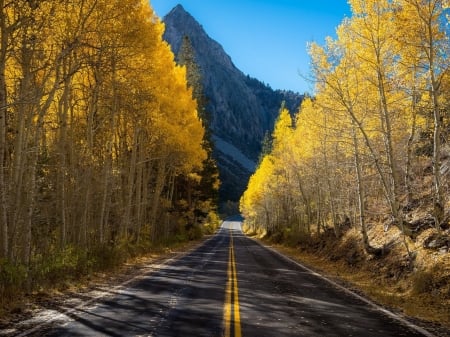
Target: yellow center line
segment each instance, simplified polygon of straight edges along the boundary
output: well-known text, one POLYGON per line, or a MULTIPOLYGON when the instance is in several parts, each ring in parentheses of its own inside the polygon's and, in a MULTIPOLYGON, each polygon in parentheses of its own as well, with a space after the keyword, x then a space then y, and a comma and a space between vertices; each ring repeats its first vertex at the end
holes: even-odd
POLYGON ((233 241, 233 237, 231 234, 232 257, 232 263, 234 278, 234 288, 233 286, 234 292, 234 321, 235 333, 235 337, 241 337, 240 313, 239 304, 238 286, 237 275, 236 264, 235 260, 234 247, 233 241))
POLYGON ((230 240, 229 255, 227 273, 227 280, 225 296, 224 313, 225 337, 231 337, 231 325, 234 324, 234 337, 241 337, 240 311, 239 306, 238 286, 236 264, 235 260, 234 245, 233 236, 230 230, 230 240))
MULTIPOLYGON (((225 328, 225 335, 226 337, 230 337, 231 313, 231 309, 232 285, 230 279, 231 281, 232 275, 232 266, 229 260, 228 262, 227 275, 227 280, 225 296, 224 318, 225 328)), ((229 252, 229 256, 231 256, 231 246, 230 244, 229 252)))

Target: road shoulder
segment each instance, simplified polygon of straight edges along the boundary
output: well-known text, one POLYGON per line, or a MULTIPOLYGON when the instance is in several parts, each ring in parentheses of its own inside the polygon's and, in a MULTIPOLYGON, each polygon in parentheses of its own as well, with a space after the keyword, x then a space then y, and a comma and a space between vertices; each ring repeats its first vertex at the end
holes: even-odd
POLYGON ((181 243, 171 247, 164 247, 148 254, 131 259, 122 265, 110 271, 92 274, 78 280, 76 284, 69 284, 65 288, 51 289, 31 294, 25 300, 18 303, 16 307, 2 317, 0 321, 0 336, 24 336, 57 323, 61 323, 65 315, 58 315, 56 308, 67 307, 69 312, 72 308, 77 308, 95 304, 99 300, 111 296, 111 290, 119 291, 137 281, 145 275, 160 269, 164 265, 187 254, 196 249, 213 236, 209 235, 198 240, 181 243))
POLYGON ((307 269, 348 292, 353 294, 374 306, 378 310, 384 312, 393 317, 395 316, 402 322, 419 328, 419 331, 426 329, 431 335, 442 337, 450 336, 450 328, 438 322, 432 322, 416 317, 405 315, 401 307, 390 306, 383 302, 383 300, 371 295, 365 289, 380 285, 367 284, 367 278, 364 278, 362 283, 352 282, 359 279, 355 277, 356 270, 350 268, 346 268, 342 264, 324 259, 302 250, 295 248, 279 244, 274 244, 266 240, 262 240, 255 237, 251 237, 254 241, 278 254, 283 257, 292 261, 307 269))

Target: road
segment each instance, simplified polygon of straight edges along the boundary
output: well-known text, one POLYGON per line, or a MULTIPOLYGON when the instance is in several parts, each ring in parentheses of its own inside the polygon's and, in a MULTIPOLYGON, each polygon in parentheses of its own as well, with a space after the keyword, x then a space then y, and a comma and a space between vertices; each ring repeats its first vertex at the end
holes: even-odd
POLYGON ((305 268, 269 249, 242 234, 238 219, 224 222, 218 233, 195 250, 132 283, 129 287, 88 306, 73 310, 68 314, 72 320, 64 325, 54 326, 29 334, 35 336, 223 336, 229 337, 254 336, 260 337, 301 336, 423 336, 427 334, 404 324, 361 299, 350 294, 335 284, 331 283, 305 268))

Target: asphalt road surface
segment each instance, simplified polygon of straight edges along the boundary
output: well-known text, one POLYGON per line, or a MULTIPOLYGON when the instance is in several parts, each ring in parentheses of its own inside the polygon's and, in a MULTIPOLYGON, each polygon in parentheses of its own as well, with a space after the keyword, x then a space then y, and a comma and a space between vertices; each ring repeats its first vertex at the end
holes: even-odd
POLYGON ((32 333, 41 336, 224 336, 228 337, 253 336, 308 336, 433 336, 398 320, 362 299, 351 294, 290 260, 244 236, 240 228, 241 222, 237 219, 225 221, 218 233, 195 250, 132 283, 129 287, 84 308, 73 310, 68 314, 72 319, 69 323, 32 333))

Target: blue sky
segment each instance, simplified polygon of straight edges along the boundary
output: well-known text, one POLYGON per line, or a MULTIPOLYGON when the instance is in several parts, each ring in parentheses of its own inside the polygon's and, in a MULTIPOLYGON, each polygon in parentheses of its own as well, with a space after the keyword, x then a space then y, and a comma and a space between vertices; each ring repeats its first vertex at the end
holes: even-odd
POLYGON ((150 0, 152 7, 161 18, 179 3, 204 27, 210 37, 220 43, 231 57, 235 65, 246 74, 256 78, 268 84, 275 89, 286 89, 301 92, 312 92, 312 84, 301 77, 309 77, 309 57, 307 53, 307 43, 313 41, 323 44, 326 36, 335 36, 335 30, 345 16, 350 16, 350 9, 347 0, 150 0))

